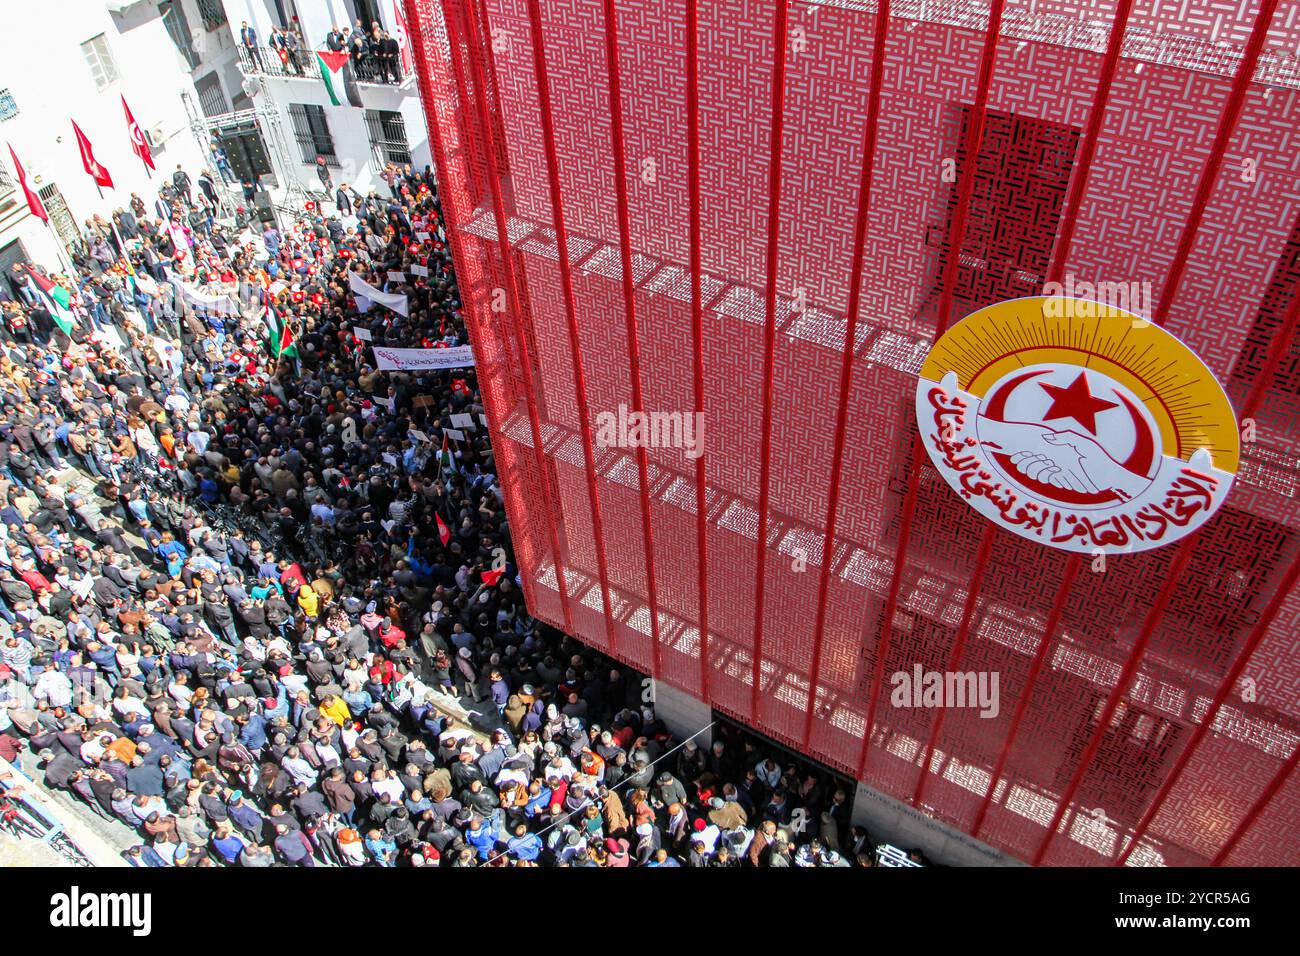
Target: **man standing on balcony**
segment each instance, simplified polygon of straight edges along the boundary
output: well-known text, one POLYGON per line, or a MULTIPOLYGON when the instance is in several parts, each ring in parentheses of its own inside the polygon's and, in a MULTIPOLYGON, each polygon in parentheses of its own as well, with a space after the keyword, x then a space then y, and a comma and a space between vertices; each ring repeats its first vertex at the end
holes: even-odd
POLYGON ((394 84, 400 84, 402 80, 400 60, 400 47, 396 39, 384 30, 382 37, 380 48, 383 66, 386 72, 392 75, 394 84))
POLYGON ((300 43, 298 36, 293 30, 282 31, 281 36, 290 66, 298 76, 303 75, 303 68, 299 57, 300 43))
POLYGON ((338 52, 344 50, 346 42, 344 34, 334 25, 327 35, 325 40, 327 48, 331 51, 338 52))
POLYGON ((358 79, 369 79, 371 75, 370 70, 370 65, 367 59, 367 47, 364 33, 357 31, 349 32, 346 28, 344 35, 347 51, 351 54, 354 68, 358 79))
POLYGON ((254 30, 246 20, 241 22, 240 39, 245 51, 247 61, 251 67, 254 63, 260 71, 265 69, 261 59, 257 43, 257 36, 254 30))

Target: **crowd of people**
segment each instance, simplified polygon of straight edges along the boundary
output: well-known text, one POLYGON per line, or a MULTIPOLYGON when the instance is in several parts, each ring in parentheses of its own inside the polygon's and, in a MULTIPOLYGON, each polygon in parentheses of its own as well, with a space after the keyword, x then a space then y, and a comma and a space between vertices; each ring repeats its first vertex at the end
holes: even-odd
POLYGON ((715 727, 711 738, 672 739, 645 696, 640 676, 528 615, 473 367, 413 375, 377 370, 370 345, 435 348, 468 344, 433 171, 405 168, 386 175, 389 195, 354 195, 346 214, 316 209, 285 225, 236 233, 201 212, 205 187, 175 176, 151 206, 136 196, 107 229, 97 225, 76 273, 47 275, 68 294, 77 323, 67 335, 21 268, 0 289, 6 312, 24 317, 0 348, 0 755, 36 754, 44 783, 140 833, 129 860, 147 866, 872 866, 869 835, 851 823, 845 785, 732 727, 715 727), (348 273, 408 299, 407 316, 355 299, 348 273), (201 309, 185 289, 238 307, 201 309), (460 417, 464 441, 442 438, 453 414, 460 417))
MULTIPOLYGON (((368 30, 359 18, 354 25, 332 26, 323 39, 323 48, 333 52, 347 52, 358 79, 371 82, 401 84, 403 77, 401 47, 397 39, 374 20, 368 30)), ((313 59, 298 18, 293 16, 288 27, 272 29, 268 42, 270 51, 279 61, 284 70, 298 76, 304 76, 313 59)), ((267 64, 256 30, 244 20, 239 33, 244 62, 251 70, 267 71, 267 64)))

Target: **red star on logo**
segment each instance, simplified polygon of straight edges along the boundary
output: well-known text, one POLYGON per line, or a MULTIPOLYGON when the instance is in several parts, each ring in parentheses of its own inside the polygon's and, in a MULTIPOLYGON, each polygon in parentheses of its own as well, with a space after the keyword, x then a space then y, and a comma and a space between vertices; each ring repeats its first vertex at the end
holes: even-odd
POLYGON ((1107 409, 1117 407, 1117 403, 1095 397, 1090 392, 1085 372, 1081 371, 1076 379, 1067 387, 1062 387, 1048 383, 1039 383, 1052 399, 1052 405, 1044 416, 1044 421, 1066 418, 1072 418, 1094 435, 1096 435, 1096 414, 1107 409))

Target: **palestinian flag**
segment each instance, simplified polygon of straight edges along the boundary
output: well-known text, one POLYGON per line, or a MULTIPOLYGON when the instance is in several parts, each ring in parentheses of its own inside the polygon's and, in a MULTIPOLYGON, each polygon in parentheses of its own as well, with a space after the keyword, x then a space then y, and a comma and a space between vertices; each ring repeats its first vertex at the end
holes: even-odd
POLYGON ((263 319, 269 334, 268 342, 278 341, 280 335, 282 324, 272 305, 268 301, 265 307, 263 319))
POLYGON ((40 305, 49 312, 60 329, 71 338, 73 328, 76 323, 76 318, 70 309, 71 295, 69 291, 35 270, 29 265, 25 266, 29 279, 29 288, 36 297, 40 305))
POLYGON ((350 106, 361 107, 362 103, 349 53, 341 51, 317 51, 317 59, 322 79, 333 105, 342 105, 340 90, 350 106))
POLYGON ((441 542, 444 547, 448 546, 451 536, 451 532, 443 520, 440 515, 435 514, 439 537, 441 542))
POLYGON ((286 324, 282 329, 279 338, 279 343, 275 352, 276 358, 281 358, 288 357, 296 359, 298 355, 295 336, 292 327, 286 324))
POLYGON ((273 309, 268 304, 267 309, 267 323, 270 330, 270 335, 267 341, 268 352, 277 359, 289 358, 298 359, 298 354, 295 335, 292 328, 289 324, 280 322, 273 309))
POLYGON ((449 448, 448 439, 444 434, 441 450, 438 455, 439 466, 443 470, 453 470, 454 466, 452 453, 449 448))

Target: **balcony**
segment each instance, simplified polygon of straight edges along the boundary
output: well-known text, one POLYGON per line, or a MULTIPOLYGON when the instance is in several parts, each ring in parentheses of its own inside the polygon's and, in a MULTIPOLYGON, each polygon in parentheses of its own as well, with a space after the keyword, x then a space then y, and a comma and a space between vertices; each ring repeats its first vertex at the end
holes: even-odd
MULTIPOLYGON (((240 67, 248 74, 260 73, 266 76, 280 78, 302 78, 319 80, 319 71, 315 61, 315 50, 300 50, 282 57, 279 51, 266 47, 255 47, 255 54, 247 47, 239 45, 240 67)), ((352 63, 358 83, 393 86, 400 86, 412 75, 403 71, 400 57, 391 58, 385 66, 380 57, 367 55, 352 63)))

